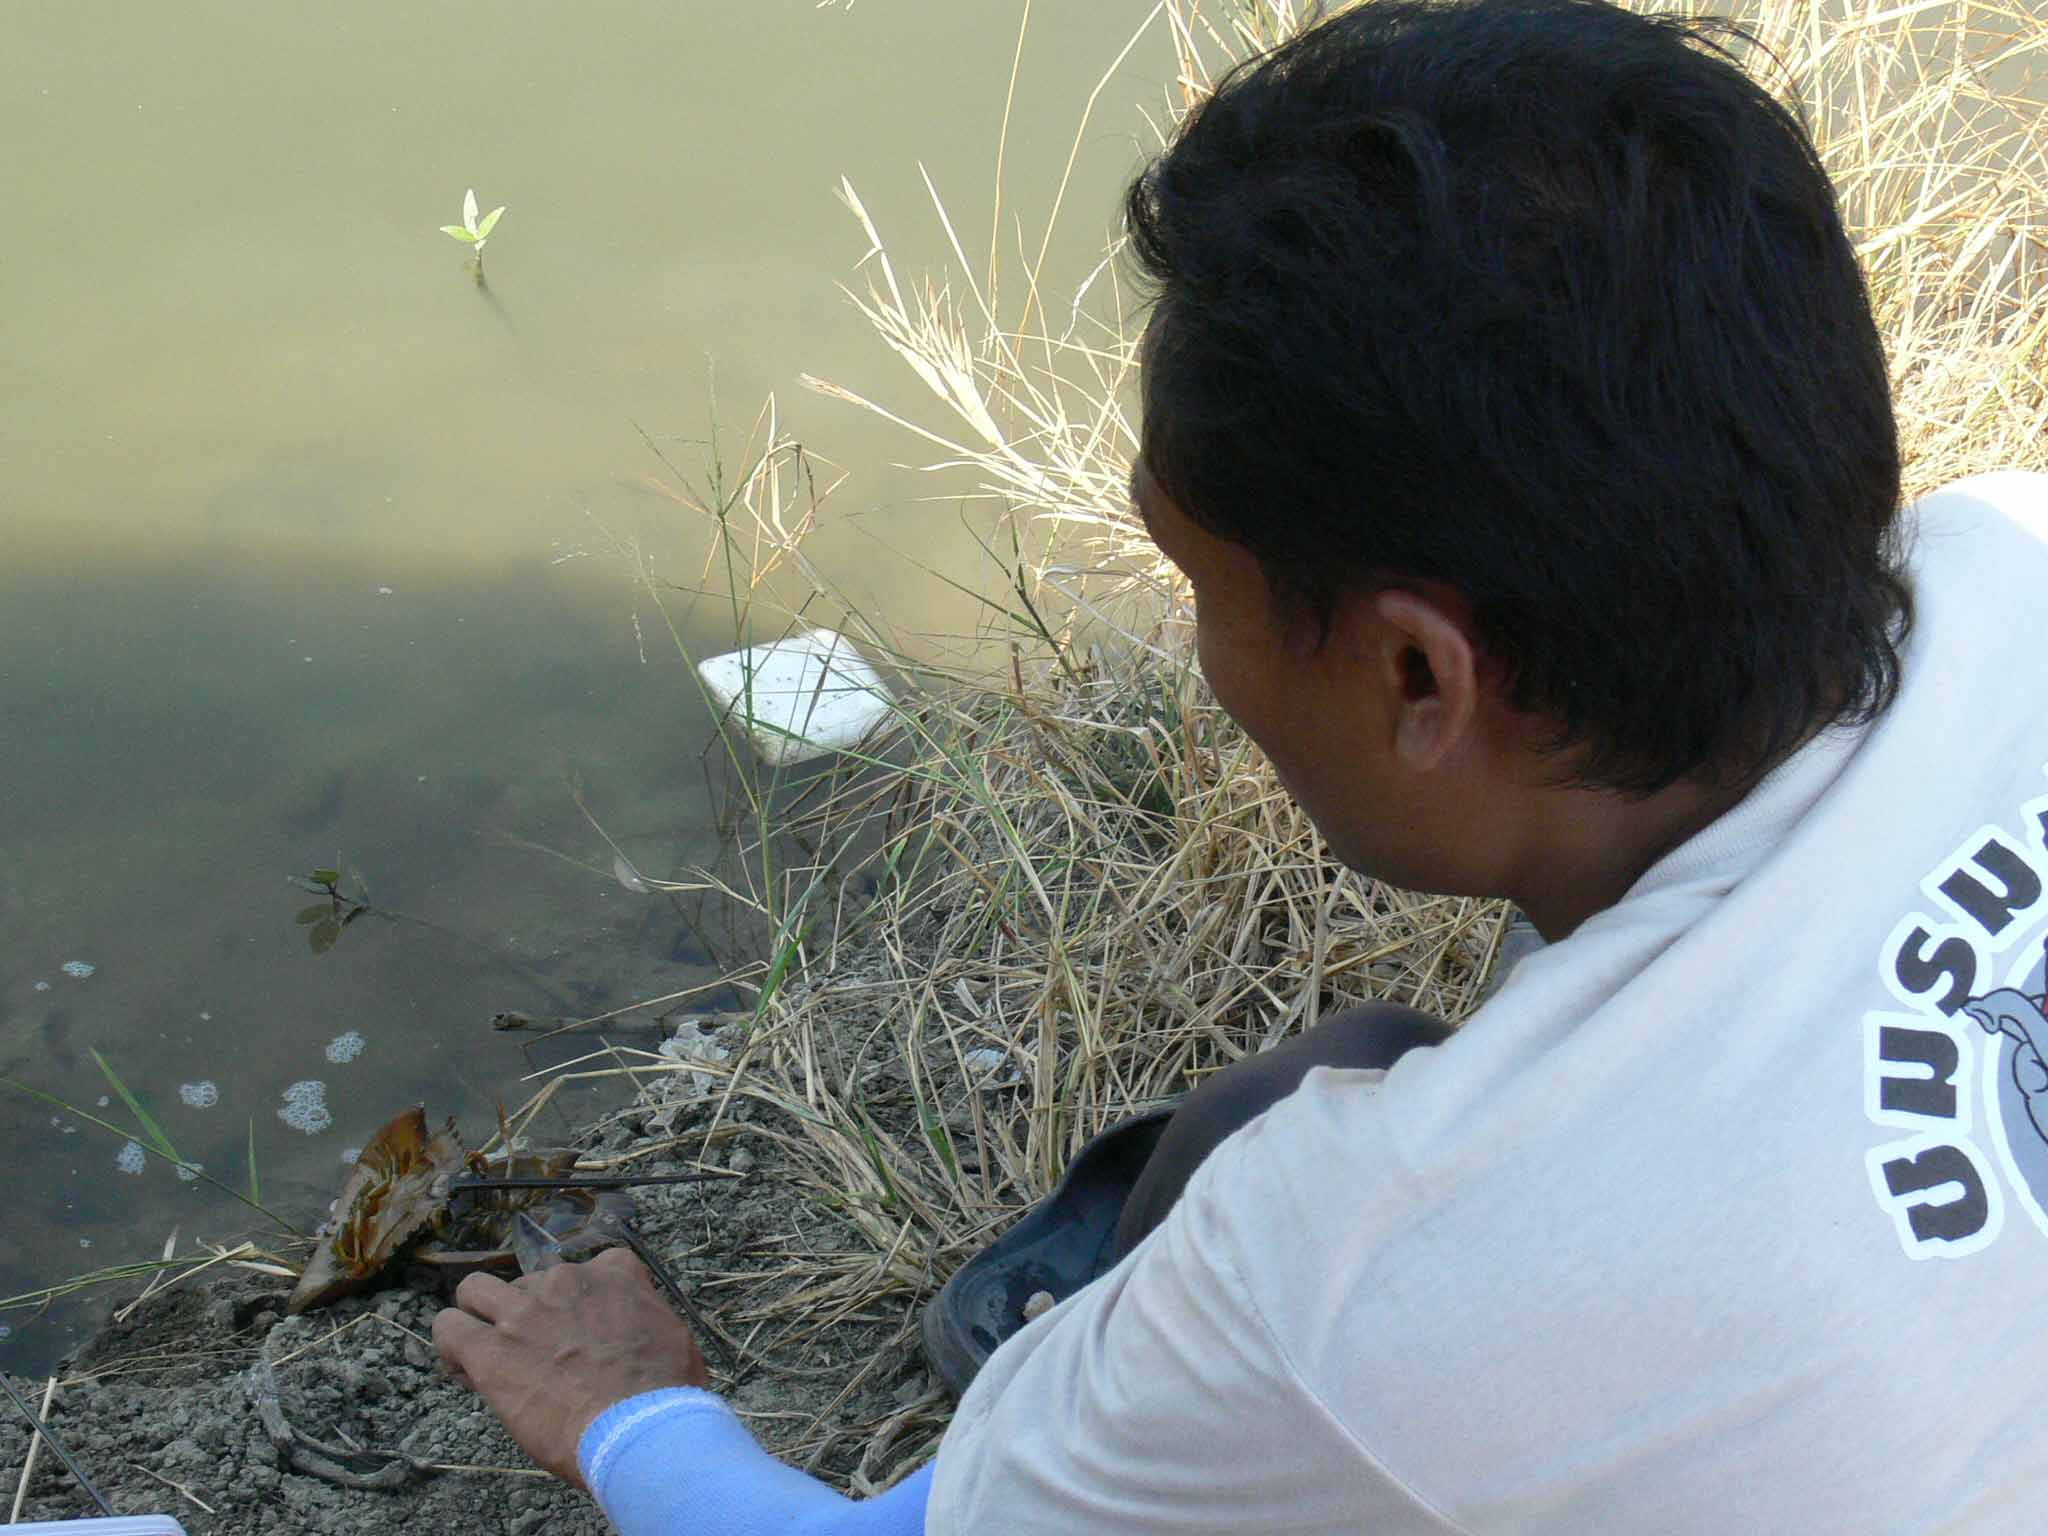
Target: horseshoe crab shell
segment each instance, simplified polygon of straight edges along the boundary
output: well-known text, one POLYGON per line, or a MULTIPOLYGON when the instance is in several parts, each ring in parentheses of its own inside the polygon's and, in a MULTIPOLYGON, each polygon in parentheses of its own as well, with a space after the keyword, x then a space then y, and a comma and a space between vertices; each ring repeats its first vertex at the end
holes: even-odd
POLYGON ((373 1286, 402 1259, 409 1260, 401 1278, 422 1289, 446 1294, 466 1274, 485 1271, 511 1276, 621 1242, 634 1210, 631 1197, 623 1192, 574 1187, 466 1189, 452 1181, 465 1172, 484 1178, 573 1179, 578 1153, 571 1148, 489 1156, 465 1154, 451 1118, 441 1132, 428 1133, 423 1105, 414 1105, 389 1121, 366 1145, 334 1205, 334 1214, 287 1305, 292 1315, 373 1286))
POLYGON ((437 1222, 447 1202, 447 1180, 464 1167, 464 1153, 451 1118, 441 1131, 429 1133, 422 1104, 416 1104, 394 1116, 364 1147, 335 1204, 334 1214, 286 1307, 293 1315, 367 1287, 410 1242, 437 1222))

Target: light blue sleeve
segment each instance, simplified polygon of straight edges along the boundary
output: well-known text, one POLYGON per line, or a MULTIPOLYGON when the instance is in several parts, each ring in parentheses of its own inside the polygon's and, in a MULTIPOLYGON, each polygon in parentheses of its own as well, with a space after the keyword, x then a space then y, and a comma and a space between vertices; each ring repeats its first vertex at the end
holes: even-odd
POLYGON ((621 1536, 887 1536, 921 1536, 934 1463, 928 1463, 883 1495, 863 1501, 849 1499, 764 1452, 720 1396, 695 1388, 669 1388, 625 1398, 595 1418, 578 1442, 578 1463, 587 1486, 621 1536))

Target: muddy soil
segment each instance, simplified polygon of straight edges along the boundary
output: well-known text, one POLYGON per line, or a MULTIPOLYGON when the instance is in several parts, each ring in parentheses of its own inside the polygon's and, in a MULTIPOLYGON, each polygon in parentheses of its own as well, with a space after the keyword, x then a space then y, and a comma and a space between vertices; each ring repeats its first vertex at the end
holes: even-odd
MULTIPOLYGON (((606 1532, 610 1526, 588 1497, 534 1470, 479 1399, 441 1373, 428 1335, 440 1299, 399 1287, 370 1293, 291 1319, 282 1314, 291 1281, 237 1271, 185 1282, 145 1303, 126 1323, 109 1323, 65 1367, 49 1422, 117 1513, 171 1513, 192 1533, 345 1532, 353 1536, 606 1532), (324 1476, 275 1446, 253 1401, 266 1359, 276 1380, 276 1404, 294 1431, 326 1446, 324 1476), (341 1486, 335 1471, 397 1487, 341 1486)), ((765 1112, 750 1104, 725 1117, 712 1141, 685 1139, 693 1160, 682 1161, 674 1139, 635 1114, 587 1135, 591 1151, 610 1157, 657 1148, 633 1170, 652 1173, 718 1168, 733 1178, 636 1191, 639 1231, 723 1339, 705 1342, 715 1381, 765 1444, 789 1460, 859 1493, 888 1485, 931 1452, 946 1406, 926 1371, 909 1308, 829 1320, 790 1304, 816 1266, 864 1249, 850 1229, 787 1183, 765 1112)), ((39 1455, 21 1519, 85 1517, 100 1511, 45 1446, 39 1455)), ((0 1402, 0 1500, 12 1500, 30 1439, 17 1414, 0 1402)), ((43 1380, 14 1379, 31 1406, 42 1402, 43 1380)))

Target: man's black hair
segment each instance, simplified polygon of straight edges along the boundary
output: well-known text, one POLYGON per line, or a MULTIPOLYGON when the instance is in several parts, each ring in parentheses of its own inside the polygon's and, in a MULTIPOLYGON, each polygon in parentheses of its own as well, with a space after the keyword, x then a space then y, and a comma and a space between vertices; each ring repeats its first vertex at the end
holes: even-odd
POLYGON ((1157 291, 1144 346, 1145 456, 1156 479, 1194 521, 1255 554, 1283 609, 1326 630, 1340 598, 1378 587, 1433 579, 1462 594, 1514 707, 1551 721, 1569 781, 1644 795, 1684 779, 1741 783, 1824 724, 1873 719, 1895 696, 1911 597, 1897 567, 1898 447, 1882 345, 1826 173, 1798 119, 1737 67, 1727 25, 1633 14, 1597 0, 1379 0, 1336 15, 1229 76, 1128 191, 1126 220, 1140 270, 1157 291))

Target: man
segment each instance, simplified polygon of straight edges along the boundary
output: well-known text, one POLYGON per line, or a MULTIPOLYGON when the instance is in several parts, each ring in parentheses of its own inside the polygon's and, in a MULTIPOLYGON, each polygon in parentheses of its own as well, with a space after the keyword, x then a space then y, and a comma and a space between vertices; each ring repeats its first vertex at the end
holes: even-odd
POLYGON ((542 1465, 590 1482, 622 1530, 1034 1532, 2040 1532, 2048 1479, 2037 1392, 2048 1363, 2048 1141, 2032 1126, 2019 1018, 2040 998, 2048 907, 2048 656, 2028 615, 2048 579, 2048 480, 2015 474, 1965 482, 1900 515, 1898 453, 1880 340, 1827 182, 1798 124, 1719 53, 1711 32, 1582 0, 1389 0, 1342 14, 1227 81, 1129 195, 1131 244, 1157 295, 1144 345, 1145 433, 1132 489, 1148 531, 1193 584, 1204 674, 1347 864, 1416 889, 1512 897, 1550 941, 1448 1042, 1409 1015, 1354 1013, 1213 1080, 1176 1112, 1134 1193, 1124 1260, 998 1348, 974 1381, 934 1464, 885 1498, 855 1505, 768 1461, 708 1393, 688 1338, 627 1259, 465 1287, 435 1335, 542 1465))

